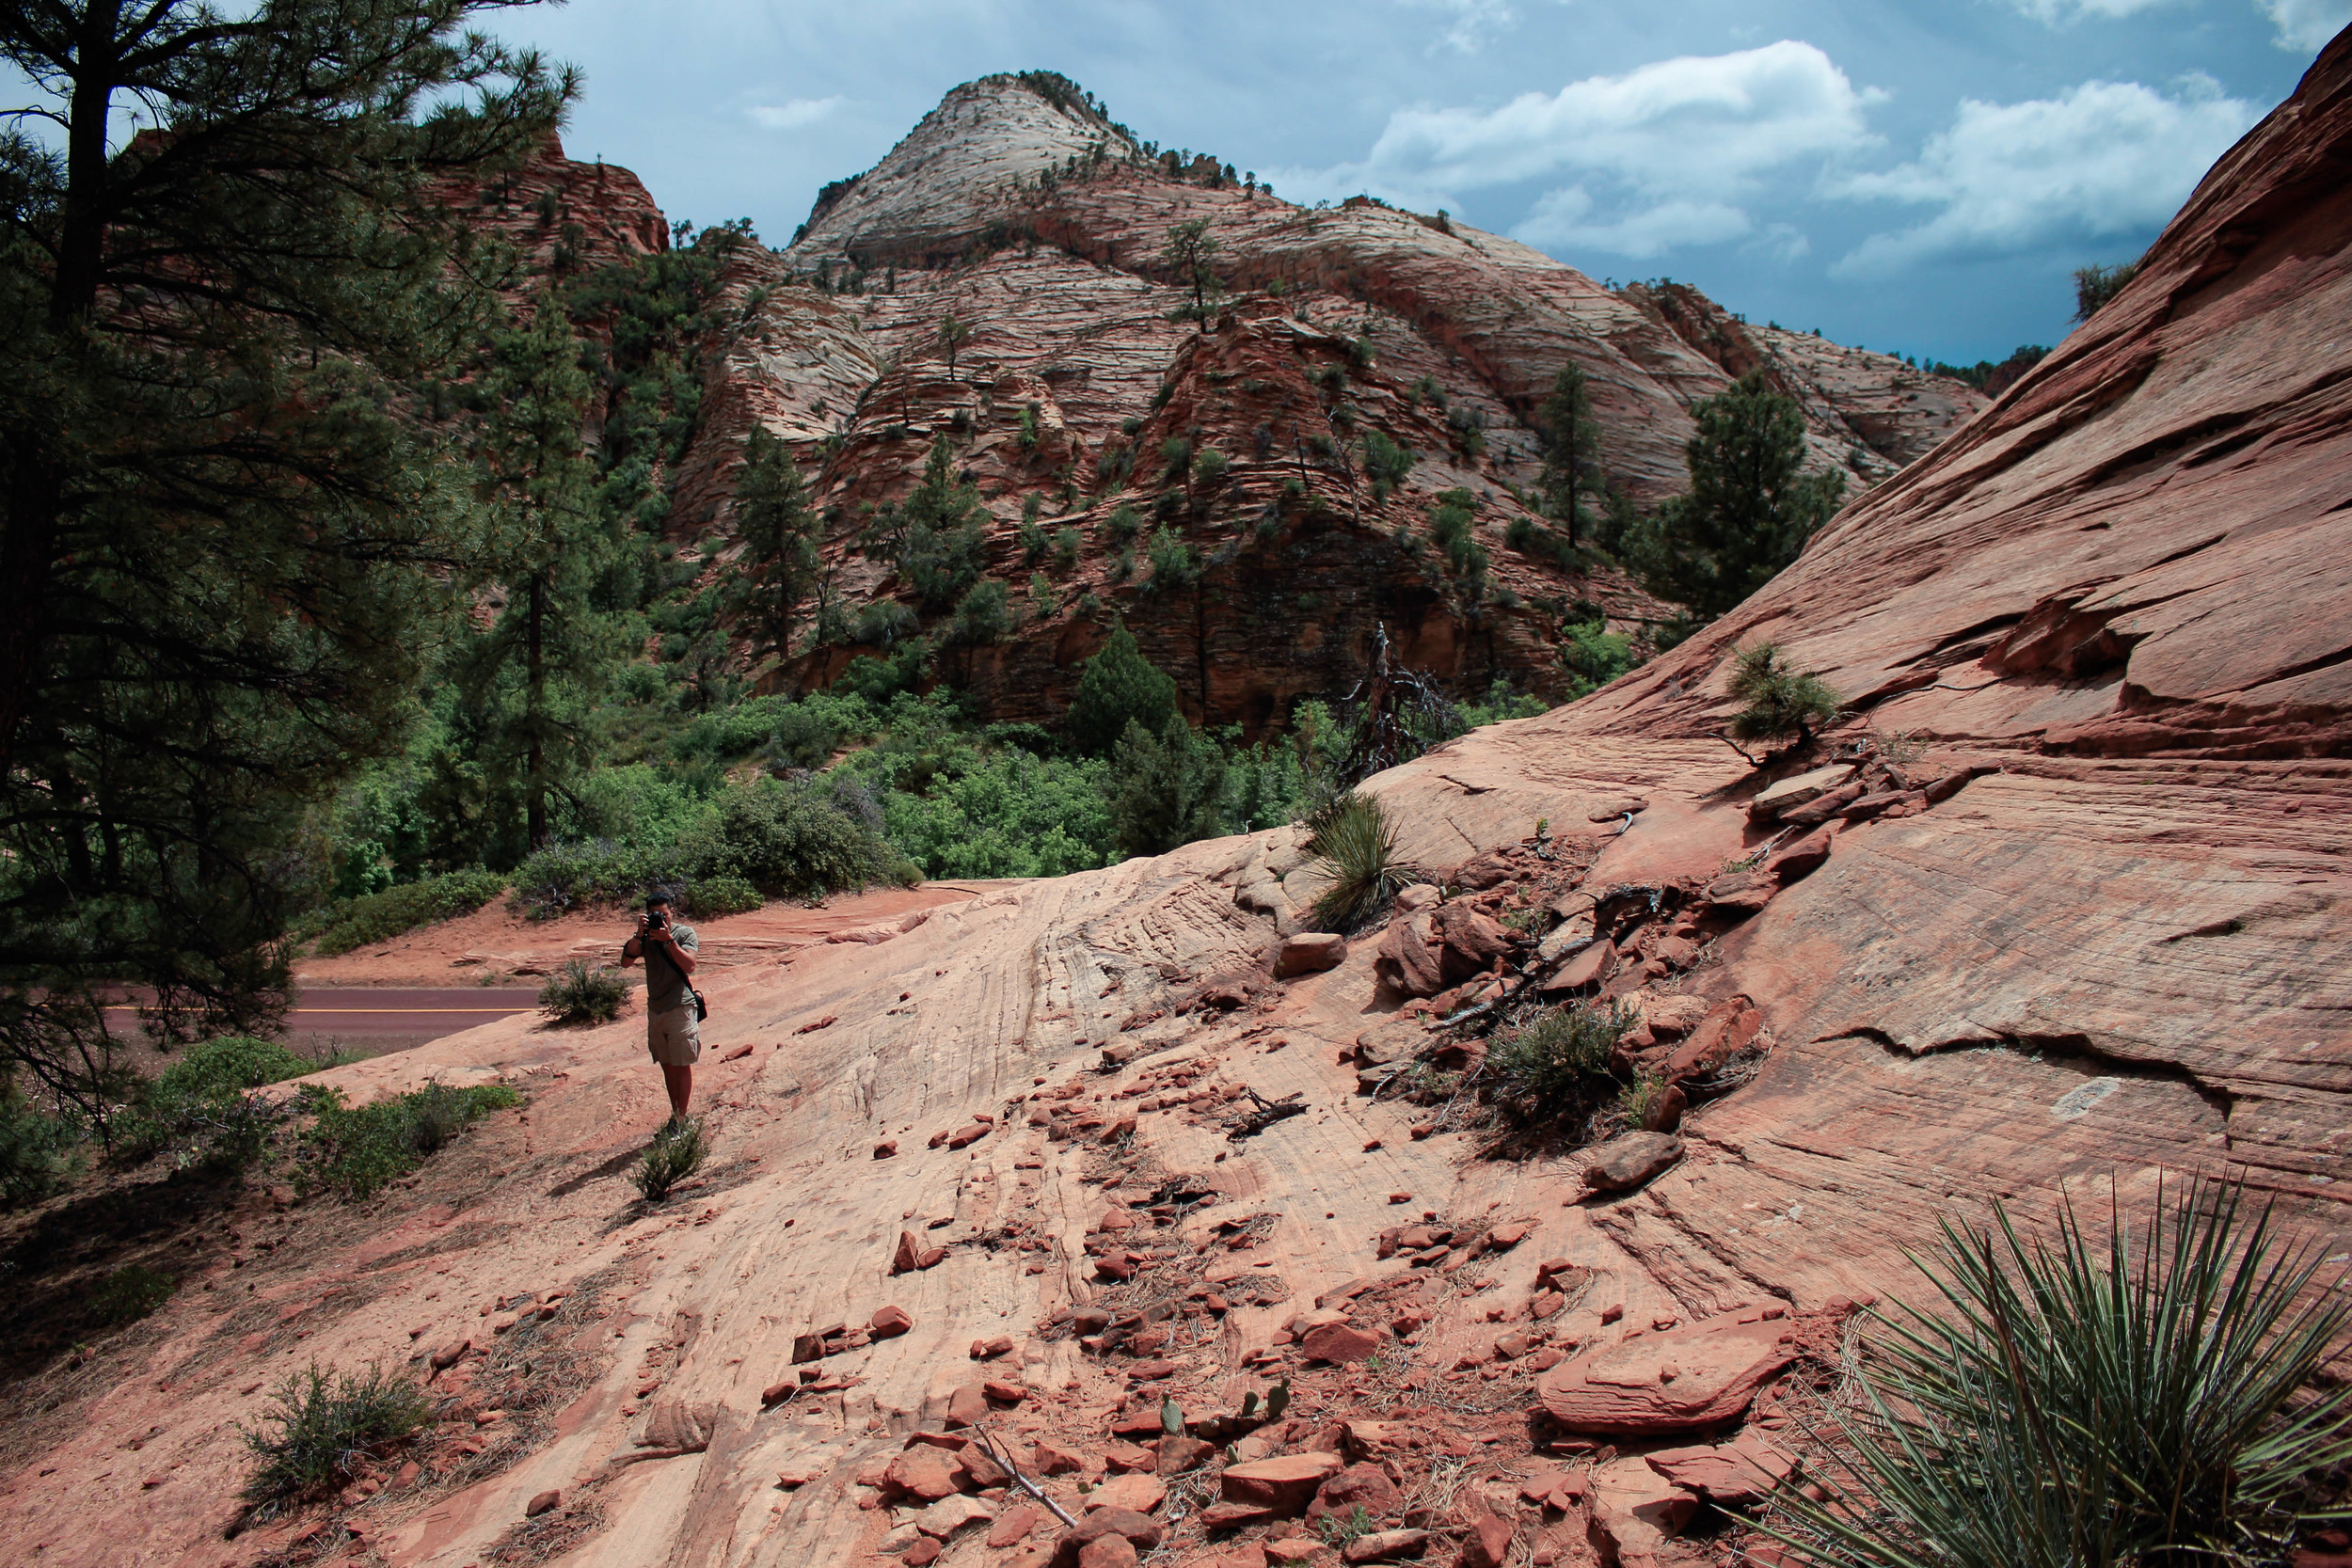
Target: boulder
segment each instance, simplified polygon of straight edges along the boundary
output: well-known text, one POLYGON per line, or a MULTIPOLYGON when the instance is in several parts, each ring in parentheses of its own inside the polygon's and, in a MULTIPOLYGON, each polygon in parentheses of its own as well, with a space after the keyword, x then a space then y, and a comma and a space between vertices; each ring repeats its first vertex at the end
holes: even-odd
POLYGON ((958 1494, 954 1469, 947 1456, 941 1450, 927 1444, 907 1449, 892 1460, 883 1476, 883 1491, 930 1504, 958 1494))
POLYGON ((1667 1061, 1666 1075, 1671 1082, 1708 1074, 1722 1068, 1732 1056, 1754 1041, 1762 1029, 1762 1015, 1746 995, 1737 995, 1715 1006, 1667 1061))
POLYGON ((958 1387, 949 1397, 944 1418, 949 1427, 969 1427, 986 1418, 989 1411, 982 1386, 976 1383, 958 1387))
POLYGON ((551 1489, 535 1494, 525 1506, 524 1513, 526 1518, 536 1518, 552 1511, 561 1504, 561 1491, 551 1489))
POLYGON ((1319 1450, 1259 1460, 1228 1466, 1219 1477, 1221 1496, 1227 1501, 1266 1507, 1282 1518, 1302 1515, 1323 1483, 1344 1467, 1339 1455, 1319 1450))
POLYGON ((993 1549, 999 1549, 1018 1544, 1029 1535, 1049 1516, 1044 1509, 1035 1503, 1022 1503, 1006 1511, 995 1519, 986 1538, 986 1544, 993 1549))
POLYGON ((1409 913, 1437 907, 1442 901, 1443 894, 1439 887, 1427 883, 1416 883, 1400 890, 1394 900, 1394 909, 1401 913, 1409 913))
POLYGON ((1197 1437, 1180 1434, 1162 1437, 1156 1458, 1156 1470, 1162 1475, 1173 1475, 1194 1468, 1214 1457, 1216 1451, 1215 1444, 1197 1437))
POLYGON ((1308 1330, 1301 1340, 1301 1351, 1307 1360, 1348 1364, 1364 1360, 1379 1351, 1383 1342, 1376 1334, 1343 1322, 1323 1323, 1308 1330))
POLYGON ((1358 1538, 1342 1548, 1342 1560, 1349 1565, 1400 1561, 1422 1558, 1434 1538, 1428 1530, 1415 1528, 1398 1528, 1374 1532, 1358 1538))
POLYGON ((1759 1503, 1794 1471, 1794 1460, 1761 1437, 1745 1432, 1730 1444, 1661 1449, 1644 1456, 1650 1466, 1670 1482, 1719 1505, 1744 1506, 1759 1503))
POLYGON ((1815 768, 1771 784, 1751 799, 1746 812, 1751 821, 1777 820, 1788 811, 1809 803, 1844 784, 1853 775, 1851 765, 1840 763, 1815 768))
POLYGON ((1679 1137, 1655 1132, 1630 1132, 1598 1148, 1596 1163, 1586 1168, 1582 1177, 1587 1187, 1596 1191, 1610 1192, 1636 1190, 1681 1159, 1685 1145, 1679 1137))
POLYGON ((1866 785, 1858 779, 1822 795, 1815 800, 1784 813, 1780 818, 1784 826, 1804 829, 1814 828, 1840 816, 1866 793, 1866 785))
POLYGON ((1303 974, 1331 970, 1343 963, 1347 956, 1347 943, 1342 936, 1330 933, 1300 933, 1287 938, 1281 942, 1273 971, 1275 979, 1288 979, 1303 974))
POLYGON ((1598 1466, 1593 1474, 1591 1492, 1591 1527, 1606 1536, 1618 1562, 1626 1564, 1654 1561, 1661 1546, 1681 1533, 1700 1506, 1697 1497, 1670 1483, 1638 1457, 1627 1455, 1598 1466))
POLYGON ((1122 1538, 1134 1551, 1154 1549, 1164 1537, 1163 1526, 1152 1517, 1115 1508, 1104 1508, 1089 1513, 1076 1526, 1065 1530, 1057 1542, 1053 1562, 1059 1568, 1077 1568, 1084 1548, 1104 1538, 1122 1538))
POLYGON ((1204 1529, 1210 1531, 1248 1528, 1272 1522, 1277 1515, 1266 1506, 1219 1501, 1202 1510, 1199 1516, 1204 1529))
POLYGON ((1836 830, 1824 826, 1776 851, 1765 863, 1764 869, 1785 886, 1805 877, 1824 863, 1830 855, 1836 830))
POLYGON ((873 1340, 897 1337, 907 1333, 912 1327, 912 1317, 902 1308, 896 1306, 885 1306, 875 1312, 870 1320, 868 1332, 873 1340))
POLYGON ((1347 1466, 1322 1483, 1305 1514, 1311 1523, 1335 1515, 1343 1521, 1351 1517, 1356 1507, 1361 1506, 1373 1520, 1388 1518, 1397 1511, 1400 1497, 1393 1483, 1379 1464, 1359 1462, 1347 1466))
POLYGON ((1465 1534, 1456 1561, 1458 1568, 1507 1568, 1515 1531, 1511 1522, 1482 1509, 1465 1534))
POLYGON ((1511 943, 1502 927, 1488 915, 1470 904, 1458 901, 1440 905, 1433 916, 1433 933, 1440 944, 1439 966, 1441 978, 1446 985, 1456 984, 1491 969, 1495 961, 1510 952, 1511 943))
POLYGON ((1541 1376, 1536 1392, 1544 1410, 1566 1431, 1632 1437, 1650 1437, 1724 1424, 1744 1413, 1759 1387, 1793 1359, 1788 1324, 1754 1307, 1661 1333, 1645 1333, 1576 1358, 1541 1376))
POLYGON ((925 1535, 943 1541, 971 1525, 993 1521, 994 1512, 989 1505, 975 1498, 958 1494, 945 1497, 925 1508, 915 1517, 916 1528, 925 1535))
POLYGON ((1606 938, 1585 947, 1571 957, 1541 983, 1540 990, 1545 996, 1567 995, 1586 991, 1597 986, 1613 972, 1616 957, 1615 945, 1606 938))
POLYGON ((919 1267, 924 1249, 923 1243, 910 1231, 901 1230, 889 1273, 894 1275, 914 1271, 919 1267))
POLYGON ((1081 1548, 1076 1560, 1076 1568, 1134 1568, 1139 1560, 1134 1544, 1116 1534, 1097 1538, 1081 1548))
POLYGON ((1166 1499, 1166 1486, 1154 1474, 1132 1471, 1109 1478, 1094 1489, 1088 1498, 1089 1513, 1103 1508, 1120 1509, 1139 1514, 1148 1514, 1157 1510, 1166 1499))
POLYGON ((1407 996, 1429 996, 1446 988, 1441 968, 1441 951, 1435 940, 1433 912, 1425 908, 1395 915, 1375 950, 1375 975, 1407 996))

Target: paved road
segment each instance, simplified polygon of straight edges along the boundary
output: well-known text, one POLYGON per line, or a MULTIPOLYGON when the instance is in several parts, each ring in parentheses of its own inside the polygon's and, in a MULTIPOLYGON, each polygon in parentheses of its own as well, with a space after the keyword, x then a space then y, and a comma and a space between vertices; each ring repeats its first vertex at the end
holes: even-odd
MULTIPOLYGON (((520 1012, 535 1010, 536 988, 304 988, 289 1019, 289 1031, 297 1040, 345 1041, 369 1053, 401 1050, 520 1012)), ((111 1008, 126 1025, 132 1022, 132 1008, 111 1008)))

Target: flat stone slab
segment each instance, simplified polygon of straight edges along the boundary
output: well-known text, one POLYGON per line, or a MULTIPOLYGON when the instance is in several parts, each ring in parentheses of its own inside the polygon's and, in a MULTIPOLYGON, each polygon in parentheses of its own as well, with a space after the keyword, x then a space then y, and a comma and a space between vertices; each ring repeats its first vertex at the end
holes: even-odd
POLYGON ((1661 1435, 1727 1423, 1745 1411, 1760 1386, 1793 1359, 1793 1351, 1783 1340, 1791 1331, 1779 1307, 1751 1308, 1661 1333, 1641 1333, 1557 1367, 1539 1381, 1536 1390, 1543 1408, 1563 1427, 1573 1432, 1631 1436, 1661 1435))

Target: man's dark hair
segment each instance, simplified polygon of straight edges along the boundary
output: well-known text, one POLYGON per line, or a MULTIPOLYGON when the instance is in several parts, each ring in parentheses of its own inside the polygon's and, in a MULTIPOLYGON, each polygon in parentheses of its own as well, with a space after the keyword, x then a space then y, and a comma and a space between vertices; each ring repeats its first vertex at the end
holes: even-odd
POLYGON ((657 887, 648 891, 644 901, 647 909, 657 904, 668 905, 674 902, 674 896, 668 890, 657 887))

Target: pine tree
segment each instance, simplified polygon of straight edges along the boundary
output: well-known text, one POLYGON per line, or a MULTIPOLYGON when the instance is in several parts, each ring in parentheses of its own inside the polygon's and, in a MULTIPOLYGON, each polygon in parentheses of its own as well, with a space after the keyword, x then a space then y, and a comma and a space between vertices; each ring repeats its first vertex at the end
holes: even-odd
POLYGON ((574 81, 471 30, 476 0, 291 0, 227 8, 187 0, 61 0, 0 8, 0 51, 28 82, 23 101, 59 125, 56 151, 15 134, 0 138, 0 1053, 102 1117, 106 1030, 87 988, 101 979, 151 985, 164 1032, 265 1027, 282 1004, 285 968, 271 942, 311 883, 303 837, 311 814, 358 766, 401 747, 470 501, 430 413, 495 309, 513 259, 464 231, 447 185, 520 162, 555 124, 574 81), (152 114, 152 127, 115 143, 116 116, 152 114))
POLYGON ((1067 716, 1066 728, 1071 741, 1080 752, 1097 756, 1109 752, 1125 733, 1130 722, 1139 722, 1148 736, 1159 736, 1179 708, 1175 681, 1145 658, 1133 636, 1122 624, 1116 626, 1104 648, 1084 662, 1077 689, 1067 716))
POLYGON ((1836 513, 1843 495, 1845 475, 1837 470, 1804 474, 1805 426, 1795 400, 1773 390, 1759 370, 1694 409, 1699 430, 1685 448, 1692 487, 1635 528, 1628 551, 1651 593, 1687 607, 1701 619, 1712 619, 1738 605, 1797 558, 1810 535, 1836 513))
POLYGON ((1192 303, 1179 311, 1179 316, 1202 321, 1224 294, 1224 286, 1212 268, 1221 247, 1209 230, 1208 219, 1194 219, 1171 226, 1167 232, 1167 242, 1160 255, 1160 261, 1181 286, 1191 290, 1192 303))
POLYGON ((788 445, 755 425, 746 444, 746 462, 737 491, 737 524, 745 546, 734 597, 755 632, 756 648, 788 658, 802 604, 822 588, 821 519, 810 505, 788 445))
POLYGON ((1572 362, 1559 372, 1550 393, 1537 410, 1537 421, 1544 461, 1539 479, 1547 515, 1564 529, 1570 547, 1578 544, 1579 525, 1584 516, 1581 497, 1602 493, 1597 425, 1593 417, 1585 372, 1572 362))
POLYGON ((470 641, 459 662, 459 681, 467 701, 489 721, 481 757, 490 774, 520 806, 527 847, 540 848, 550 839, 549 797, 563 792, 590 757, 590 717, 621 656, 614 626, 593 604, 592 592, 619 542, 596 503, 591 468, 582 447, 582 423, 589 384, 569 322, 550 297, 540 297, 526 325, 498 334, 476 389, 485 412, 477 457, 485 477, 485 530, 475 558, 486 581, 504 593, 504 605, 489 626, 470 641))
POLYGON ((985 559, 984 509, 977 487, 957 474, 951 443, 944 434, 935 439, 919 483, 906 500, 885 511, 874 536, 890 543, 900 576, 932 610, 943 610, 953 605, 978 577, 985 559))

